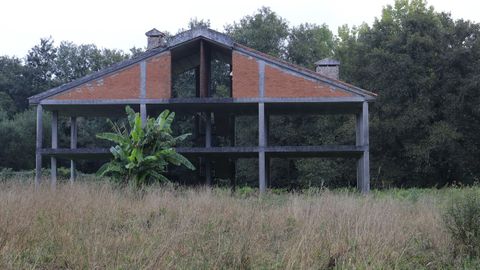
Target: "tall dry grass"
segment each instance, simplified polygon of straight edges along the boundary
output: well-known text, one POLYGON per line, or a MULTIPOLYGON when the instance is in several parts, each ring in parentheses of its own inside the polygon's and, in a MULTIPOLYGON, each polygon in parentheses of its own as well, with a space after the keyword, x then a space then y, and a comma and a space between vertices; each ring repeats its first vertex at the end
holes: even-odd
POLYGON ((228 190, 153 188, 141 193, 116 188, 106 183, 60 184, 55 192, 46 187, 36 191, 30 184, 0 184, 0 269, 36 268, 43 269, 239 269, 316 269, 334 268, 379 269, 401 268, 408 269, 453 267, 450 239, 444 229, 437 199, 432 196, 426 196, 414 202, 385 196, 378 198, 373 196, 365 197, 350 193, 321 192, 309 195, 294 194, 241 197, 231 194, 228 190))

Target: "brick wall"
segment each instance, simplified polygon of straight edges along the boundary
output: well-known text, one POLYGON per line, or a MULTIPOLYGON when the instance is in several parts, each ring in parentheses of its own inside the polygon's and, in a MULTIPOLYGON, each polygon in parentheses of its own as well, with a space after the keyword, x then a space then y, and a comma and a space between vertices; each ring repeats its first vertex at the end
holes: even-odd
POLYGON ((259 97, 259 92, 258 90, 259 86, 258 64, 255 58, 247 56, 233 50, 232 55, 232 70, 233 74, 232 91, 232 96, 236 98, 259 97))
POLYGON ((147 60, 146 65, 147 74, 146 75, 146 98, 155 99, 171 98, 171 56, 170 52, 165 53, 147 60))
POLYGON ((351 93, 338 89, 325 83, 303 77, 303 76, 294 74, 293 72, 288 72, 267 64, 265 67, 265 97, 279 97, 292 98, 299 97, 297 98, 306 97, 348 97, 353 95, 351 93))
POLYGON ((139 97, 140 91, 140 68, 139 64, 135 64, 135 65, 106 76, 102 78, 94 80, 52 97, 51 99, 62 100, 78 100, 101 99, 134 99, 139 97))

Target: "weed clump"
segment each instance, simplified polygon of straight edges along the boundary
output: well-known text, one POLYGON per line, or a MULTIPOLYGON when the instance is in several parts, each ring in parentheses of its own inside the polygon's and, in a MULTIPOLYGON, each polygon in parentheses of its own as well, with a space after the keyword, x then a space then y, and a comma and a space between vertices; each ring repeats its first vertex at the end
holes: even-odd
POLYGON ((445 211, 443 218, 447 229, 451 236, 454 242, 456 254, 466 254, 473 258, 478 258, 480 255, 480 192, 476 189, 467 189, 453 196, 445 211))

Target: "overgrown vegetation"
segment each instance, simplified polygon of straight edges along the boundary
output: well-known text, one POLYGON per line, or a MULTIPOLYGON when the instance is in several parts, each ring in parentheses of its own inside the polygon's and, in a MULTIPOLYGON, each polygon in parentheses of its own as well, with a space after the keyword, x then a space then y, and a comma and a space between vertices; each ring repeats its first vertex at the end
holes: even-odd
MULTIPOLYGON (((300 193, 268 193, 261 196, 250 188, 239 189, 237 194, 225 189, 190 189, 172 185, 147 187, 142 197, 131 188, 121 188, 104 181, 86 181, 83 175, 74 185, 60 184, 54 193, 47 184, 35 192, 31 182, 15 178, 0 184, 0 269, 256 269, 479 269, 479 258, 453 251, 457 240, 450 235, 444 214, 452 198, 466 191, 459 188, 435 190, 401 190, 377 191, 370 196, 362 196, 348 190, 333 191, 313 189, 300 193)), ((472 188, 472 193, 479 193, 479 188, 472 188)), ((460 212, 468 209, 460 205, 460 212)))
POLYGON ((454 196, 448 204, 444 219, 447 228, 455 243, 456 252, 462 254, 466 254, 473 258, 480 258, 480 194, 479 190, 475 188, 476 189, 466 189, 454 196))
POLYGON ((164 175, 167 171, 168 164, 172 164, 178 166, 182 165, 192 170, 196 169, 191 162, 183 156, 176 152, 174 148, 178 143, 186 139, 190 134, 186 133, 176 137, 172 136, 172 131, 171 126, 176 114, 165 109, 156 119, 148 117, 143 125, 139 112, 137 114, 133 109, 128 106, 126 107, 127 119, 127 125, 119 125, 110 121, 114 132, 97 134, 97 138, 108 140, 116 144, 109 149, 113 155, 113 159, 101 167, 97 173, 101 176, 112 176, 113 180, 124 185, 132 182, 136 188, 155 182, 164 182, 169 180, 164 175))

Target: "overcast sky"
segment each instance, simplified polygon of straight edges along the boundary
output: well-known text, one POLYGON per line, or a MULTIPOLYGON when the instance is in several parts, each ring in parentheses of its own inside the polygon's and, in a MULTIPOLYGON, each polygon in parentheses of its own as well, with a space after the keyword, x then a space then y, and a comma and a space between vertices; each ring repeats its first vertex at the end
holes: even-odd
MULTIPOLYGON (((79 44, 93 43, 102 48, 115 48, 127 51, 132 47, 145 47, 146 41, 145 32, 153 27, 175 33, 178 29, 186 27, 190 18, 210 19, 213 29, 222 31, 225 25, 237 21, 244 16, 253 14, 260 6, 267 6, 284 18, 293 26, 306 22, 320 24, 326 23, 335 33, 338 26, 343 24, 358 25, 364 22, 371 24, 375 18, 380 16, 382 7, 388 4, 393 4, 394 0, 288 0, 284 1, 266 0, 243 0, 237 1, 221 0, 217 1, 183 0, 155 1, 145 0, 114 1, 94 0, 2 0, 0 4, 0 55, 15 55, 22 58, 32 46, 39 43, 40 38, 52 36, 56 42, 67 40, 79 44)), ((434 6, 437 11, 451 12, 453 17, 468 19, 476 22, 480 22, 480 2, 473 0, 429 0, 429 4, 434 6)))

